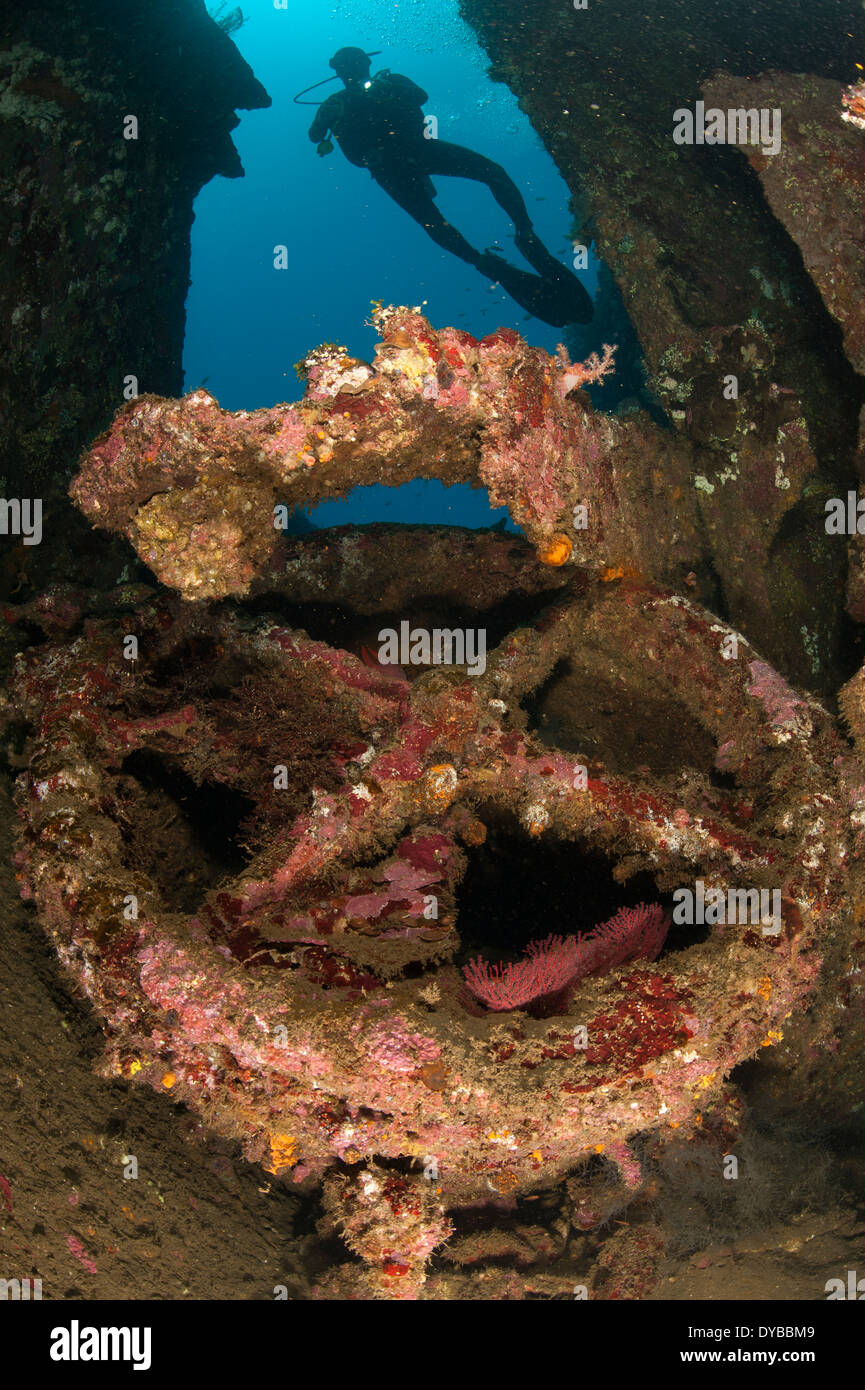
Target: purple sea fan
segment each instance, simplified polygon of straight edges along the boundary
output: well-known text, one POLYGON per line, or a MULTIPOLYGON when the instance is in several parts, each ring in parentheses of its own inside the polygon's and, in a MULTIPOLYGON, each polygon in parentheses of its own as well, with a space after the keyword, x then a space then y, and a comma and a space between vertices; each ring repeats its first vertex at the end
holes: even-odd
POLYGON ((527 960, 514 964, 491 965, 478 956, 463 968, 463 972, 468 988, 490 1010, 503 1011, 522 1008, 559 993, 585 976, 607 970, 634 959, 655 960, 663 945, 671 921, 661 905, 641 903, 631 908, 623 908, 610 919, 594 928, 590 933, 564 938, 553 934, 526 947, 527 960))

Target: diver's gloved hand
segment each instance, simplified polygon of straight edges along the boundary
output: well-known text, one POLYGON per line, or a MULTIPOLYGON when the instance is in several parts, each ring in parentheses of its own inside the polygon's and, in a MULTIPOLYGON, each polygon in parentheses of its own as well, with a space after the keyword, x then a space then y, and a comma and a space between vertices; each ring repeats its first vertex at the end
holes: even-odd
POLYGON ((332 141, 325 137, 317 146, 317 152, 319 156, 325 156, 331 153, 334 147, 332 141))

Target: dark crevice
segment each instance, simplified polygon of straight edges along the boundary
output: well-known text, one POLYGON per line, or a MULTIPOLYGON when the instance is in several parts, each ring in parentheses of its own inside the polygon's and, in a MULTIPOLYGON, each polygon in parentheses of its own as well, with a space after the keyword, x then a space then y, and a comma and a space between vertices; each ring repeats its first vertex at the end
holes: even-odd
POLYGON ((401 622, 408 621, 412 628, 485 629, 487 655, 517 627, 532 624, 542 611, 561 596, 560 591, 552 590, 538 595, 512 597, 488 609, 476 609, 467 605, 459 607, 435 594, 420 594, 397 610, 368 614, 356 614, 349 606, 332 603, 293 603, 279 594, 267 593, 244 603, 244 612, 271 615, 292 628, 304 630, 313 640, 323 641, 336 648, 358 651, 361 645, 369 646, 374 653, 378 645, 378 632, 388 627, 399 631, 401 622))
MULTIPOLYGON (((576 842, 553 839, 533 840, 511 820, 493 820, 482 811, 489 830, 485 844, 471 851, 467 870, 459 891, 459 927, 462 944, 457 963, 462 964, 479 954, 491 961, 518 960, 528 943, 555 934, 566 936, 588 931, 613 916, 621 908, 659 901, 670 912, 673 904, 670 895, 660 893, 650 872, 639 872, 622 885, 612 878, 613 862, 600 852, 587 849, 576 842)), ((667 949, 693 944, 698 938, 693 927, 672 930, 667 949)))
MULTIPOLYGON (((249 860, 249 854, 243 849, 240 839, 241 826, 254 810, 254 803, 241 793, 224 784, 208 783, 199 785, 177 764, 149 750, 138 750, 128 755, 123 764, 123 772, 133 777, 145 792, 160 794, 174 805, 185 823, 195 847, 200 850, 203 859, 211 862, 226 874, 238 873, 249 860)), ((154 856, 158 858, 160 847, 158 841, 153 847, 154 856)))

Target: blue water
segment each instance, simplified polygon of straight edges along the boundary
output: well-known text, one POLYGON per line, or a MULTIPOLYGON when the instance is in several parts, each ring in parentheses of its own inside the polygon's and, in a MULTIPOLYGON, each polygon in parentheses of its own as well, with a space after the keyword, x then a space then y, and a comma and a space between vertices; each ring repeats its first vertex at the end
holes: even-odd
MULTIPOLYGON (((424 112, 437 116, 439 138, 470 147, 500 163, 519 186, 539 236, 564 265, 572 264, 572 218, 565 184, 509 89, 486 76, 487 58, 457 12, 457 0, 308 0, 278 11, 271 0, 245 0, 246 24, 231 37, 274 100, 267 110, 240 113, 241 123, 233 135, 247 175, 242 180, 213 179, 196 201, 184 363, 187 391, 203 383, 225 409, 249 409, 300 398, 303 389, 292 365, 320 342, 340 342, 354 355, 371 360, 376 336, 369 323, 371 300, 422 306, 435 327, 453 325, 480 337, 502 326, 516 329, 532 344, 554 352, 563 332, 538 321, 473 268, 443 250, 359 168, 349 164, 338 148, 322 159, 306 135, 316 108, 292 103, 299 89, 330 75, 329 56, 346 44, 383 52, 372 60, 373 72, 385 67, 410 77, 430 94, 424 112), (288 246, 289 269, 274 270, 274 246, 288 246)), ((484 490, 417 481, 400 489, 367 488, 316 509, 311 518, 318 526, 378 520, 440 522, 476 527, 490 525, 507 513, 490 510, 484 490)), ((496 245, 511 263, 526 268, 513 243, 511 224, 486 188, 466 180, 439 178, 439 207, 477 248, 496 245)), ((597 266, 593 261, 580 278, 592 294, 597 286, 597 266)), ((337 80, 304 99, 324 98, 341 87, 337 80)))

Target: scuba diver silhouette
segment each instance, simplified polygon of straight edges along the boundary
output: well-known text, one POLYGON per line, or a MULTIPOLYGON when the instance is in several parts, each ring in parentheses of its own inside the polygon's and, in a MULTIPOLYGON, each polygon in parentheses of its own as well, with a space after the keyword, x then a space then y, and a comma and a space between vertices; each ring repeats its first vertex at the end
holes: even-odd
POLYGON ((552 326, 589 322, 594 314, 591 298, 575 276, 548 251, 534 230, 522 195, 503 167, 464 146, 426 137, 422 107, 429 95, 408 78, 385 69, 370 79, 370 57, 358 47, 343 47, 329 62, 345 88, 325 99, 308 131, 322 156, 334 149, 327 135, 332 132, 350 163, 367 168, 377 184, 427 232, 434 242, 496 281, 526 310, 552 326), (450 175, 484 183, 515 225, 515 244, 537 274, 517 269, 489 248, 480 253, 445 218, 434 202, 437 192, 430 175, 450 175))

